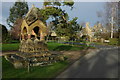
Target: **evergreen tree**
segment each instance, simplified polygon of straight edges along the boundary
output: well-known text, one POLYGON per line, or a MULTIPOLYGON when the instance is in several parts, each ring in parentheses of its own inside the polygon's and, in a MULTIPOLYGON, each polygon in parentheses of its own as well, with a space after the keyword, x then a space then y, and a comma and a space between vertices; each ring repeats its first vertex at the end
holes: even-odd
POLYGON ((10 9, 10 14, 7 20, 8 25, 11 27, 13 27, 14 22, 18 19, 23 18, 23 17, 28 11, 28 6, 27 2, 22 2, 18 1, 20 2, 15 2, 15 3, 10 9))
POLYGON ((0 42, 2 41, 2 42, 6 42, 8 36, 8 31, 7 28, 4 25, 0 24, 0 33, 2 33, 0 34, 2 37, 0 38, 0 42), (1 32, 2 31, 2 32, 1 32), (1 34, 2 34, 2 35, 1 34))
POLYGON ((67 6, 69 6, 72 10, 74 3, 75 2, 44 2, 44 7, 42 10, 41 8, 39 12, 40 16, 39 14, 41 20, 42 20, 45 24, 47 19, 48 20, 50 18, 52 18, 51 24, 52 22, 52 28, 51 26, 52 30, 54 30, 57 34, 59 36, 66 36, 70 38, 70 39, 75 37, 76 34, 78 30, 81 30, 77 28, 80 28, 79 24, 77 23, 77 19, 76 17, 71 20, 69 20, 69 16, 67 12, 60 7, 67 6))

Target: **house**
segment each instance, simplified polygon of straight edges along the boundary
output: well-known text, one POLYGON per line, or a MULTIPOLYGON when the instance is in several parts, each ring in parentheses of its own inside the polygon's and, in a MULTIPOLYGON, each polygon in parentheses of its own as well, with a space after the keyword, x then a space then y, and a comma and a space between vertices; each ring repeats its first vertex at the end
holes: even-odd
POLYGON ((102 33, 106 33, 107 32, 106 28, 103 27, 102 24, 98 23, 99 24, 95 25, 92 27, 89 26, 89 22, 87 22, 85 26, 82 30, 80 34, 80 36, 84 38, 85 41, 90 41, 91 42, 96 41, 94 42, 98 41, 102 41, 103 43, 103 38, 100 37, 101 32, 102 33))

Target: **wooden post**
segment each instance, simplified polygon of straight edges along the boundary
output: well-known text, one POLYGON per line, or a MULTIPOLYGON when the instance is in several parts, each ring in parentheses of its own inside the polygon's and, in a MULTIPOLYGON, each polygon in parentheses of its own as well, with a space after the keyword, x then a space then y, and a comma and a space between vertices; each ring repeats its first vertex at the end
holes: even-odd
POLYGON ((28 61, 28 74, 30 71, 30 66, 28 61))

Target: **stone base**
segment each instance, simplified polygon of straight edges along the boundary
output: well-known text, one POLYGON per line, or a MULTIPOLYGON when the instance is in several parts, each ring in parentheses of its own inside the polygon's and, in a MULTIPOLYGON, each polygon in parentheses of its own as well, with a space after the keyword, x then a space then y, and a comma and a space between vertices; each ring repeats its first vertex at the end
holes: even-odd
POLYGON ((48 51, 47 44, 46 45, 44 41, 41 41, 37 39, 33 40, 29 39, 25 40, 21 40, 20 47, 19 46, 19 51, 25 53, 40 53, 41 51, 41 53, 46 51, 47 52, 48 51))
POLYGON ((30 66, 40 66, 45 65, 58 61, 63 61, 64 59, 64 57, 62 55, 58 54, 54 54, 50 53, 48 49, 47 50, 47 45, 42 41, 38 41, 40 40, 36 39, 33 41, 29 39, 27 40, 22 40, 20 45, 19 52, 15 54, 10 54, 6 56, 6 59, 11 62, 14 66, 16 68, 18 68, 30 66))
POLYGON ((15 68, 21 68, 29 66, 27 65, 32 66, 41 66, 46 65, 59 61, 64 61, 64 56, 59 54, 51 54, 50 52, 48 53, 23 53, 19 52, 21 53, 11 54, 7 55, 5 58, 14 65, 15 68))

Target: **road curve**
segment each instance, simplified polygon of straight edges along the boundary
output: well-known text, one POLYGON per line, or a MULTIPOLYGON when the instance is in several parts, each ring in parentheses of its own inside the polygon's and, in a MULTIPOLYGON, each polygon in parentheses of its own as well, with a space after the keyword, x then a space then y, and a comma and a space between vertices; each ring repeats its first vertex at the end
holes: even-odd
POLYGON ((120 63, 119 65, 120 61, 118 59, 119 54, 118 52, 120 49, 120 48, 115 47, 113 48, 108 48, 100 49, 99 51, 92 53, 89 54, 84 56, 83 58, 77 61, 66 70, 63 72, 58 76, 56 77, 59 78, 116 78, 120 77, 119 75, 118 77, 118 68, 120 67, 120 63))

